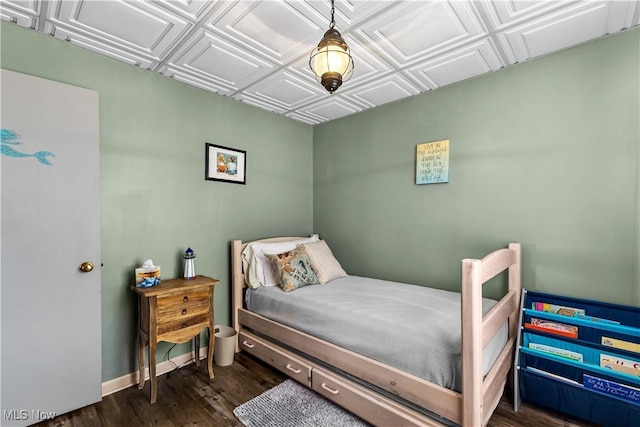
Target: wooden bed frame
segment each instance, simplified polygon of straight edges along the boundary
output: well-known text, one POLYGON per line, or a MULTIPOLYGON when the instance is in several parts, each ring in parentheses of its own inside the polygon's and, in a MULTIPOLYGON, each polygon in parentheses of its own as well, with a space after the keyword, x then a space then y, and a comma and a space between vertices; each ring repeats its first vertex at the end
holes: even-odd
MULTIPOLYGON (((521 290, 521 251, 519 243, 512 243, 485 256, 482 260, 472 259, 462 260, 462 368, 463 374, 462 393, 458 393, 359 354, 324 341, 246 310, 243 303, 245 283, 242 268, 242 252, 248 243, 235 239, 232 243, 232 306, 233 326, 239 332, 236 352, 244 350, 254 355, 367 421, 375 425, 393 425, 440 426, 452 422, 468 427, 483 426, 487 424, 502 395, 513 361, 517 332, 518 313, 521 290), (482 284, 508 269, 508 292, 486 315, 482 316, 482 284), (482 364, 483 349, 507 319, 509 327, 507 343, 487 375, 483 379, 482 364), (429 418, 421 412, 388 397, 389 393, 437 415, 429 418), (379 392, 351 380, 346 373, 385 391, 379 392), (326 364, 339 369, 335 371, 325 368, 326 364)), ((263 244, 298 239, 302 237, 279 237, 255 241, 263 244)))

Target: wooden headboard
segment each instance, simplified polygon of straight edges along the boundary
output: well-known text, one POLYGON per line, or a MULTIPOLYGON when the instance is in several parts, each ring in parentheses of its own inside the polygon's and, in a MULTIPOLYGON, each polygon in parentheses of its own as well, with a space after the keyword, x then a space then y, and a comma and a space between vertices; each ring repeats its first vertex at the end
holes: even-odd
MULTIPOLYGON (((316 233, 309 236, 297 237, 281 237, 267 238, 253 241, 245 242, 241 240, 234 240, 231 242, 232 286, 232 325, 235 330, 239 332, 240 326, 238 319, 238 310, 243 308, 244 300, 244 294, 243 290, 247 287, 245 280, 243 269, 242 253, 248 244, 257 243, 273 243, 304 239, 308 237, 318 236, 316 233)), ((240 351, 237 341, 236 343, 236 352, 240 351)))

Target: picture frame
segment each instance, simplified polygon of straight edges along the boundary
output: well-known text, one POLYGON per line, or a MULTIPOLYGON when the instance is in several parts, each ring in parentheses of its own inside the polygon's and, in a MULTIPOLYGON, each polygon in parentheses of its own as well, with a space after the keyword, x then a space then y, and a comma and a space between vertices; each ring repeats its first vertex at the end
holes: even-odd
POLYGON ((205 180, 220 181, 245 185, 246 183, 246 151, 218 145, 210 143, 205 143, 205 180))
POLYGON ((442 140, 419 144, 416 147, 416 173, 415 171, 416 184, 433 184, 448 183, 450 166, 449 160, 450 146, 450 140, 442 140))

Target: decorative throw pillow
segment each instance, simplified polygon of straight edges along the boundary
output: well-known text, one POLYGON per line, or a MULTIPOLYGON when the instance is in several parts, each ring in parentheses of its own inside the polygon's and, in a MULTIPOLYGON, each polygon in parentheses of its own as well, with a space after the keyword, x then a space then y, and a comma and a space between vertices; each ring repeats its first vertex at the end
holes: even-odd
POLYGON ((277 254, 295 249, 298 244, 318 241, 317 235, 308 238, 269 243, 252 243, 251 245, 256 265, 257 280, 260 282, 257 286, 272 286, 280 284, 280 278, 274 268, 274 265, 267 256, 269 254, 277 254))
POLYGON ((303 248, 299 248, 277 254, 268 254, 267 257, 272 261, 280 279, 280 286, 286 292, 294 290, 307 285, 319 284, 316 275, 311 267, 309 259, 303 248))
POLYGON ((300 244, 299 247, 303 247, 311 263, 311 266, 316 274, 320 284, 324 284, 334 279, 347 276, 347 273, 343 269, 324 240, 321 240, 317 242, 300 244))

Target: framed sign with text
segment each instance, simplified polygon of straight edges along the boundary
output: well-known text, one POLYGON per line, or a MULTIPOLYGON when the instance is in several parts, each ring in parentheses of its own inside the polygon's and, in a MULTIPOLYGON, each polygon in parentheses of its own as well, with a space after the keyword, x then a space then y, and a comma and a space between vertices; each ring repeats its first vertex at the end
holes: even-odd
POLYGON ((450 140, 442 140, 433 142, 418 144, 416 147, 416 184, 424 184, 449 183, 449 160, 450 140))

